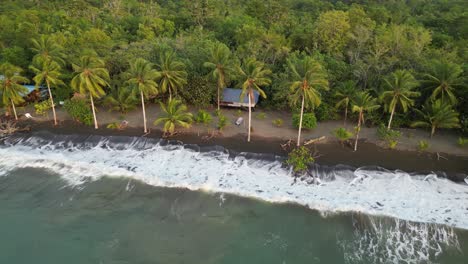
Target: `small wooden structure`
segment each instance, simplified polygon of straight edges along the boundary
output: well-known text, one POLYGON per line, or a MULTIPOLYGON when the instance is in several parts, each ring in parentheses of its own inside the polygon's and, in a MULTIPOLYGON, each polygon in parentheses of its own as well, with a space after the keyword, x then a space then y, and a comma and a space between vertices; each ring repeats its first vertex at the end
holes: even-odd
MULTIPOLYGON (((247 94, 244 97, 242 102, 240 97, 242 92, 242 89, 226 88, 223 91, 223 96, 221 102, 220 100, 220 105, 224 106, 235 107, 249 107, 247 94)), ((255 107, 258 102, 259 98, 259 94, 257 91, 253 91, 254 99, 251 103, 251 107, 255 107)))

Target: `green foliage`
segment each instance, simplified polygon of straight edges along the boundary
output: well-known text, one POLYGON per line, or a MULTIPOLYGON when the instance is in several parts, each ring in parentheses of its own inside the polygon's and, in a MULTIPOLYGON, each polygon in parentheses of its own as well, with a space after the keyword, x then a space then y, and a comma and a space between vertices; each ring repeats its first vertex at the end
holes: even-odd
POLYGON ((212 121, 212 117, 210 113, 204 110, 200 109, 197 113, 195 117, 195 121, 200 124, 202 124, 206 126, 210 124, 212 121))
POLYGON ((243 115, 243 111, 240 109, 238 110, 237 110, 235 114, 237 118, 238 117, 241 117, 243 115))
POLYGON ((211 104, 216 95, 216 88, 214 83, 210 82, 202 77, 194 76, 189 78, 187 83, 183 89, 179 91, 181 96, 184 100, 186 102, 192 105, 200 107, 205 107, 211 104))
POLYGON ((415 110, 419 116, 421 120, 416 121, 411 124, 412 127, 427 127, 431 128, 431 137, 433 136, 437 128, 456 128, 460 127, 459 114, 453 110, 451 105, 446 103, 441 100, 437 100, 433 102, 429 101, 422 107, 422 111, 417 109, 415 110))
POLYGON ((309 149, 304 146, 300 146, 291 151, 288 155, 288 159, 286 160, 286 164, 292 167, 294 172, 296 173, 300 173, 305 172, 308 168, 309 165, 314 162, 314 157, 313 159, 312 154, 309 149))
POLYGON ((92 125, 93 121, 93 116, 90 107, 86 101, 81 99, 69 99, 71 100, 66 100, 64 103, 64 108, 67 112, 74 120, 82 123, 89 126, 92 125))
POLYGON ((258 117, 256 118, 262 120, 265 119, 267 117, 266 113, 262 112, 258 113, 257 113, 256 117, 258 117))
POLYGON ((428 149, 429 147, 429 143, 425 140, 422 140, 418 141, 418 146, 417 146, 419 151, 424 151, 428 149))
POLYGON ((193 120, 193 115, 187 111, 188 109, 186 105, 182 104, 180 100, 174 99, 170 99, 167 104, 160 103, 162 112, 162 116, 155 120, 154 124, 157 125, 163 123, 163 132, 170 135, 174 134, 176 128, 178 127, 189 128, 193 120))
POLYGON ((130 88, 126 87, 114 87, 110 92, 104 99, 104 104, 110 107, 110 110, 117 111, 121 113, 126 113, 131 110, 135 108, 139 101, 135 96, 134 92, 130 88))
POLYGON ((109 123, 106 127, 106 128, 116 130, 117 128, 118 130, 120 126, 119 122, 112 122, 114 123, 109 123))
POLYGON ((49 100, 45 100, 39 103, 34 104, 35 112, 35 113, 39 115, 46 116, 48 117, 48 113, 49 111, 52 107, 51 101, 49 100))
POLYGON ((468 138, 459 137, 457 142, 460 147, 463 147, 468 146, 468 138))
POLYGON ((349 131, 345 128, 339 128, 335 130, 334 129, 333 134, 340 142, 342 144, 346 141, 350 139, 353 135, 353 133, 349 131))
MULTIPOLYGON (((314 129, 317 125, 317 120, 314 113, 305 113, 303 114, 302 127, 304 129, 314 129)), ((300 114, 293 114, 292 119, 292 123, 295 128, 299 128, 300 116, 300 114)))
POLYGON ((218 116, 217 114, 218 119, 217 128, 221 131, 228 125, 228 121, 229 121, 226 116, 225 117, 222 113, 218 113, 218 116))
POLYGON ((284 123, 284 120, 280 118, 276 119, 275 118, 272 122, 274 126, 275 125, 277 127, 282 127, 284 123))

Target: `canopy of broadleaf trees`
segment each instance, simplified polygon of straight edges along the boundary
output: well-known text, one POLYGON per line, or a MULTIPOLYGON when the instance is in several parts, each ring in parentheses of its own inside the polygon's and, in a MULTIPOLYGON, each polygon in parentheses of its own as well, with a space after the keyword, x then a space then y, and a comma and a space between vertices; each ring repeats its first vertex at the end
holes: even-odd
POLYGON ((291 103, 291 72, 287 62, 292 57, 309 56, 322 65, 328 74, 329 90, 319 90, 321 104, 311 106, 319 121, 343 118, 346 109, 349 118, 356 121, 359 113, 352 111, 353 94, 363 91, 378 99, 382 107, 366 115, 366 122, 387 124, 392 113, 392 127, 416 125, 431 127, 437 118, 437 127, 444 127, 444 119, 449 119, 445 127, 460 127, 465 134, 468 129, 468 91, 467 84, 468 40, 468 18, 465 0, 417 0, 371 1, 367 0, 347 1, 318 0, 108 0, 36 1, 32 0, 5 0, 0 6, 0 63, 9 63, 22 69, 22 75, 32 81, 35 75, 31 67, 34 57, 40 54, 41 37, 62 49, 52 54, 41 54, 45 59, 49 56, 61 65, 61 78, 65 86, 53 90, 54 97, 61 101, 72 95, 70 81, 76 74, 72 65, 79 64, 81 56, 90 55, 103 61, 110 77, 105 93, 111 93, 114 88, 127 87, 129 83, 125 73, 129 71, 130 63, 141 57, 155 66, 161 65, 161 55, 172 54, 174 60, 182 63, 185 79, 177 89, 167 88, 156 95, 163 99, 169 97, 168 91, 189 104, 202 107, 217 102, 217 86, 241 87, 244 80, 238 75, 237 66, 250 59, 261 61, 271 72, 271 83, 262 88, 266 95, 260 106, 297 111, 300 105, 291 103), (218 56, 230 69, 217 68, 225 74, 221 80, 215 70, 213 48, 223 44, 231 54, 218 56), (349 104, 338 103, 347 97, 339 90, 346 82, 349 104), (437 115, 438 108, 445 112, 437 115))

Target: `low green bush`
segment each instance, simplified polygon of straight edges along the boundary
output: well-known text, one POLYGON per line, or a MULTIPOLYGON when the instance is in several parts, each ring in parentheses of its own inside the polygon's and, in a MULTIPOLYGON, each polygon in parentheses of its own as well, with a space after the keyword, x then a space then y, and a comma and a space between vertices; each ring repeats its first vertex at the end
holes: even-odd
POLYGON ((50 100, 46 100, 39 103, 34 104, 35 112, 35 113, 39 115, 46 116, 48 119, 48 113, 49 111, 52 107, 51 101, 50 100))
POLYGON ((288 155, 288 159, 286 160, 286 164, 292 167, 294 172, 296 173, 305 172, 307 169, 309 164, 314 162, 314 158, 313 158, 311 153, 310 150, 303 146, 301 146, 291 151, 288 155))
POLYGON ((458 142, 457 142, 460 147, 463 147, 468 146, 468 138, 459 137, 458 140, 458 142))
POLYGON ((223 114, 219 112, 218 115, 218 119, 217 128, 221 131, 228 125, 228 121, 227 117, 223 115, 223 114))
POLYGON ((353 133, 349 131, 344 128, 339 128, 335 130, 334 129, 333 134, 340 142, 342 144, 353 136, 353 133))
POLYGON ((89 126, 93 124, 93 117, 91 109, 89 105, 85 100, 81 99, 69 99, 71 100, 66 100, 64 103, 64 107, 67 112, 74 120, 82 123, 89 126))
POLYGON ((200 109, 197 113, 195 117, 195 121, 200 124, 202 124, 206 126, 210 124, 212 121, 212 117, 210 113, 204 110, 202 110, 200 109))
MULTIPOLYGON (((316 127, 317 125, 317 120, 314 113, 305 113, 303 114, 302 127, 304 129, 312 129, 316 127)), ((292 118, 292 122, 294 127, 297 128, 299 128, 300 116, 300 114, 294 114, 292 118)))
POLYGON ((282 127, 284 123, 283 119, 279 118, 277 119, 276 119, 272 121, 273 125, 275 125, 277 127, 282 127))
POLYGON ((266 113, 262 112, 261 112, 257 114, 256 117, 261 120, 265 119, 267 117, 266 113))
POLYGON ((418 143, 418 150, 423 151, 427 150, 429 147, 429 143, 425 140, 420 140, 418 143))

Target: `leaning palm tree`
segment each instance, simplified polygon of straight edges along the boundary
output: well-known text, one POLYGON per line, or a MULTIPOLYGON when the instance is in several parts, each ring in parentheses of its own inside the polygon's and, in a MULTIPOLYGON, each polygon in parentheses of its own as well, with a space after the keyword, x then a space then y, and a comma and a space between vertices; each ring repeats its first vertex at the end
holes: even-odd
POLYGON ((0 91, 2 95, 2 100, 4 105, 8 106, 11 104, 16 121, 18 119, 15 106, 15 104, 24 102, 23 96, 28 92, 27 88, 20 84, 29 82, 29 80, 21 75, 22 69, 9 63, 4 63, 0 65, 0 72, 3 76, 3 79, 0 80, 0 91))
POLYGON ((248 124, 248 137, 247 141, 250 142, 251 126, 251 101, 254 100, 254 89, 264 98, 266 98, 266 94, 261 88, 261 86, 265 86, 270 84, 272 80, 268 77, 272 74, 271 70, 265 68, 265 64, 254 59, 249 59, 244 62, 242 66, 238 67, 239 74, 243 81, 242 86, 242 91, 240 97, 240 101, 243 102, 246 95, 248 96, 249 121, 248 124))
POLYGON ((452 106, 446 103, 439 99, 435 101, 428 101, 423 105, 422 110, 415 109, 416 113, 420 116, 421 119, 412 123, 411 126, 414 127, 431 127, 431 138, 434 136, 436 128, 456 128, 460 127, 459 117, 458 119, 459 114, 453 110, 452 106))
POLYGON ((128 79, 129 77, 128 83, 137 89, 137 90, 140 95, 142 108, 144 128, 144 133, 147 133, 147 124, 145 106, 145 99, 151 96, 158 94, 158 85, 155 80, 159 77, 159 72, 152 68, 152 64, 147 61, 143 59, 139 58, 130 64, 130 68, 127 73, 128 79))
POLYGON ((157 65, 156 65, 159 72, 159 85, 161 92, 165 93, 167 90, 169 93, 169 99, 172 100, 172 94, 176 95, 178 89, 180 89, 183 85, 187 84, 187 73, 185 70, 185 64, 179 61, 174 58, 174 53, 167 52, 162 54, 157 65))
POLYGON ((385 79, 385 83, 388 89, 382 93, 380 98, 385 104, 386 111, 390 112, 390 116, 388 124, 387 129, 390 130, 393 117, 397 106, 399 105, 406 114, 409 107, 414 105, 414 100, 410 99, 413 97, 417 97, 421 94, 412 90, 419 85, 418 83, 411 73, 405 70, 398 70, 392 73, 390 77, 385 79))
POLYGON ((111 89, 110 93, 106 96, 103 103, 110 107, 111 110, 119 111, 120 113, 124 114, 131 110, 135 108, 135 106, 138 102, 138 100, 135 96, 134 92, 130 88, 126 87, 115 87, 111 89))
POLYGON ((341 108, 342 106, 345 110, 344 121, 344 125, 346 125, 346 122, 351 99, 353 98, 356 92, 356 83, 353 81, 346 81, 341 84, 341 85, 337 87, 337 91, 335 93, 335 98, 339 100, 335 105, 336 108, 341 108))
POLYGON ((291 73, 291 82, 290 87, 292 103, 296 105, 301 100, 301 108, 299 125, 297 146, 300 146, 301 131, 304 108, 314 108, 319 106, 321 102, 321 97, 320 90, 328 90, 328 80, 324 69, 321 64, 308 56, 301 59, 288 59, 287 64, 291 73))
POLYGON ((104 92, 103 87, 109 86, 108 82, 109 80, 109 74, 105 66, 104 61, 95 57, 87 56, 81 56, 79 64, 72 64, 73 69, 76 74, 71 81, 71 87, 76 91, 80 93, 89 95, 93 114, 95 129, 98 129, 98 123, 97 121, 94 103, 94 98, 99 98, 105 95, 105 90, 104 92))
POLYGON ((361 126, 364 121, 364 113, 367 112, 371 112, 379 108, 380 106, 377 101, 377 99, 372 97, 368 92, 361 91, 356 94, 352 101, 352 112, 358 112, 358 124, 356 130, 356 134, 354 147, 354 151, 358 150, 357 149, 357 145, 359 137, 359 133, 361 129, 361 126))
POLYGON ((444 102, 449 102, 452 104, 456 104, 458 100, 457 99, 455 93, 455 88, 463 84, 463 79, 462 75, 461 75, 463 71, 461 67, 455 64, 443 62, 436 62, 433 66, 430 74, 426 74, 424 79, 422 83, 426 87, 432 90, 431 99, 433 100, 440 99, 444 102))
POLYGON ((179 126, 186 128, 190 127, 190 126, 193 121, 193 115, 187 111, 187 106, 181 103, 181 101, 176 99, 169 99, 166 105, 161 102, 162 117, 158 118, 153 124, 157 125, 164 122, 163 129, 164 133, 171 135, 174 134, 176 127, 179 126))
POLYGON ((64 61, 65 55, 63 52, 63 48, 53 40, 53 39, 46 35, 42 35, 37 39, 32 39, 32 46, 31 50, 36 54, 33 59, 34 60, 40 59, 45 60, 53 60, 63 65, 66 63, 64 61))
POLYGON ((60 65, 56 61, 41 59, 36 59, 30 69, 35 73, 35 77, 33 79, 37 87, 38 87, 45 82, 48 89, 49 99, 52 107, 54 120, 54 125, 57 125, 57 119, 54 102, 53 96, 51 92, 51 84, 56 87, 60 85, 65 85, 60 78, 61 72, 60 74, 61 69, 60 65))
POLYGON ((227 46, 221 43, 218 43, 211 48, 210 55, 208 61, 204 63, 204 68, 205 67, 211 70, 211 76, 217 80, 217 106, 218 112, 220 109, 220 96, 221 92, 226 86, 226 76, 233 72, 234 68, 232 63, 231 52, 227 46))

